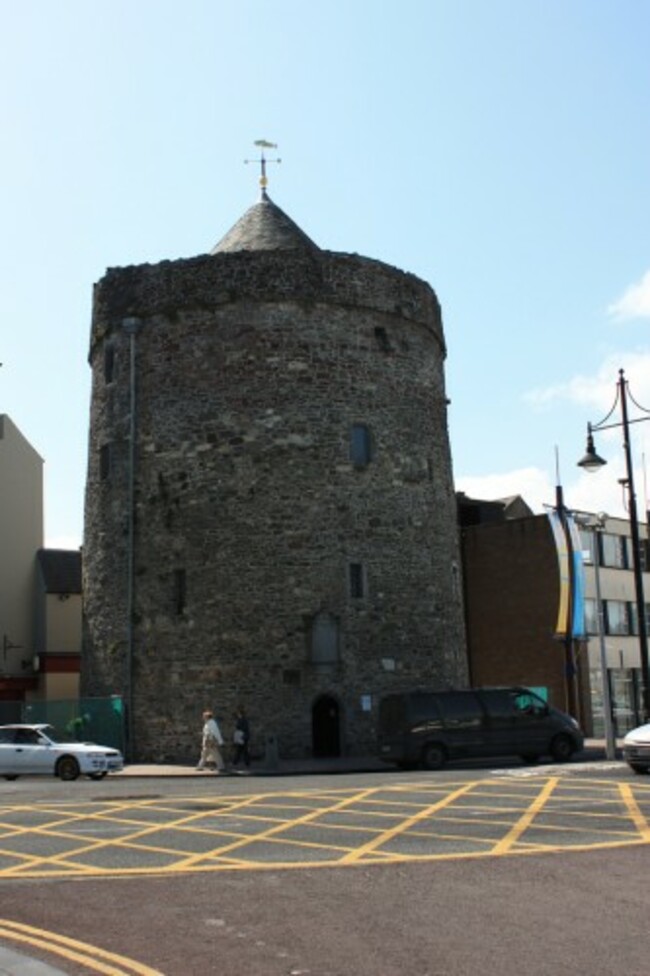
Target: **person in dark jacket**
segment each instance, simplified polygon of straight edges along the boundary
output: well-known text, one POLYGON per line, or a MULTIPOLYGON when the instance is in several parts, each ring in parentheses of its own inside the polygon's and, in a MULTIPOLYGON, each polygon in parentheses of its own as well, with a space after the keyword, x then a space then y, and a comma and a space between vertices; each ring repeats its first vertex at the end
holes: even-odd
POLYGON ((250 762, 249 748, 250 730, 249 722, 245 714, 243 707, 239 706, 235 713, 235 726, 233 734, 234 755, 233 756, 233 766, 238 766, 242 759, 245 766, 249 768, 250 762))

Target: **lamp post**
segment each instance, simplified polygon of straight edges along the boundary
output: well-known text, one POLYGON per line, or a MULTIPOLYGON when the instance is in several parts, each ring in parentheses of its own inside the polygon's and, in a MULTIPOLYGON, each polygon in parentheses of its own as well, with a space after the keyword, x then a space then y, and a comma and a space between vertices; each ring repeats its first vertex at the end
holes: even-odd
POLYGON ((589 530, 591 560, 594 570, 594 575, 600 658, 602 685, 604 724, 606 747, 606 759, 611 760, 616 759, 616 743, 612 712, 611 692, 608 673, 603 608, 600 581, 600 566, 597 540, 599 535, 605 528, 607 516, 603 513, 591 516, 574 513, 574 519, 581 527, 589 530))
POLYGON ((630 424, 650 420, 650 411, 640 406, 631 396, 623 369, 620 369, 615 401, 610 411, 604 419, 596 424, 588 423, 587 448, 584 456, 577 465, 590 472, 597 471, 608 462, 596 453, 593 437, 593 432, 619 427, 623 428, 623 442, 626 465, 626 477, 624 481, 628 495, 628 507, 632 547, 633 567, 638 624, 640 657, 643 691, 642 705, 643 717, 646 722, 650 720, 650 678, 648 656, 648 641, 641 558, 639 529, 630 440, 630 424), (628 396, 646 416, 629 420, 627 402, 628 396), (620 403, 621 421, 609 422, 610 418, 620 403))

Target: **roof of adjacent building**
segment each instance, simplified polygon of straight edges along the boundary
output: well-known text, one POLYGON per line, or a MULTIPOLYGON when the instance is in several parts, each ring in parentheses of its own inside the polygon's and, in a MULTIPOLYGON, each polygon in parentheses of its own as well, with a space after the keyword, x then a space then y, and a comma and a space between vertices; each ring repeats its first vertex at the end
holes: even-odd
POLYGON ((81 552, 77 550, 42 549, 37 552, 37 561, 40 568, 45 590, 48 593, 81 593, 82 589, 81 570, 81 552))
POLYGON ((226 252, 284 250, 318 250, 317 246, 286 213, 271 200, 267 193, 263 190, 260 200, 246 211, 243 215, 215 246, 210 253, 214 255, 226 252))

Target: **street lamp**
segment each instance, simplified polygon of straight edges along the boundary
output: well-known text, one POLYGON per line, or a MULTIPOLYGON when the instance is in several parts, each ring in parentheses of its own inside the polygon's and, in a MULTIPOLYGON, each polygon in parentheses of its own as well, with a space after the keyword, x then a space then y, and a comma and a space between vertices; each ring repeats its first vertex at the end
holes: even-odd
POLYGON ((639 637, 640 657, 643 690, 642 709, 645 722, 650 721, 650 678, 648 656, 648 641, 641 558, 639 529, 630 440, 630 424, 650 420, 650 411, 640 406, 631 396, 623 369, 620 369, 615 401, 610 411, 603 420, 596 424, 588 424, 587 446, 585 455, 577 464, 586 471, 593 472, 598 470, 607 463, 595 450, 593 432, 619 427, 623 427, 623 442, 626 464, 626 478, 623 482, 627 488, 632 550, 639 637), (647 415, 630 420, 628 416, 627 400, 628 396, 639 410, 647 415), (619 402, 622 420, 617 422, 608 422, 619 402))
POLYGON ((605 529, 607 516, 604 512, 593 516, 574 513, 574 521, 583 528, 589 530, 591 562, 594 569, 594 574, 601 672, 604 722, 606 746, 606 759, 611 760, 616 759, 616 745, 613 721, 611 695, 607 663, 603 607, 600 582, 600 569, 597 537, 605 529))

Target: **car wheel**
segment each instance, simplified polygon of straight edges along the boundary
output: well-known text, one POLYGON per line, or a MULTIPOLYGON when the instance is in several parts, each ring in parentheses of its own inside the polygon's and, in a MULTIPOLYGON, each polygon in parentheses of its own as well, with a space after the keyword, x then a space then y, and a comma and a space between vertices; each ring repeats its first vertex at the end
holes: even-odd
POLYGON ((442 768, 446 762, 447 756, 445 748, 439 743, 428 743, 424 748, 422 752, 422 763, 425 768, 429 770, 438 770, 442 768))
POLYGON ((12 781, 16 780, 19 776, 16 774, 5 774, 4 776, 5 780, 12 781))
POLYGON ((564 762, 569 761, 574 751, 574 746, 569 736, 561 734, 555 737, 551 742, 550 751, 552 758, 557 762, 564 762))
POLYGON ((104 778, 107 774, 107 771, 100 771, 102 772, 91 773, 93 774, 88 774, 90 779, 93 780, 100 780, 104 778))
POLYGON ((637 774, 646 774, 650 772, 650 769, 646 766, 641 764, 635 763, 629 763, 631 769, 637 774))
POLYGON ((64 781, 70 781, 75 780, 79 777, 80 771, 79 765, 76 759, 72 756, 64 756, 58 761, 55 772, 58 777, 64 781))
POLYGON ((536 764, 540 758, 537 753, 525 753, 520 755, 521 760, 525 763, 531 765, 536 764))

